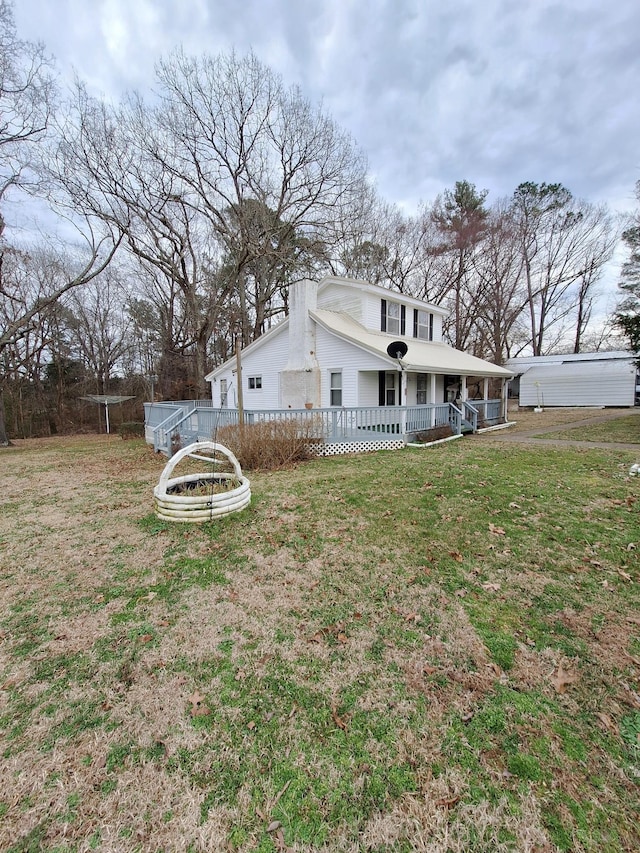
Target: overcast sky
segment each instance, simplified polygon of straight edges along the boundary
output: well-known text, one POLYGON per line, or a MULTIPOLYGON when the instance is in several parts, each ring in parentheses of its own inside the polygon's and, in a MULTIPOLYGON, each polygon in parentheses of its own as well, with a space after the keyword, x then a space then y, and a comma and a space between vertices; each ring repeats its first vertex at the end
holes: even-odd
POLYGON ((127 89, 147 90, 153 86, 155 61, 180 45, 188 53, 254 50, 258 57, 324 107, 364 150, 382 196, 412 212, 420 201, 432 201, 438 193, 463 178, 490 192, 489 200, 511 194, 521 181, 561 182, 578 196, 622 210, 634 207, 633 188, 640 175, 640 0, 305 0, 14 0, 14 13, 20 37, 45 42, 64 78, 70 79, 75 71, 95 93, 117 98, 127 89))

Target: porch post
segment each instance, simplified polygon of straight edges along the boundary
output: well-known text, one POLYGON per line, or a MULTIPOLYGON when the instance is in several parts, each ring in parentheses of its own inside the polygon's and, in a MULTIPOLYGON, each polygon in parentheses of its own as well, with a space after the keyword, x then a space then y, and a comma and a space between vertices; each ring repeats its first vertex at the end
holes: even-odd
POLYGON ((502 379, 502 415, 505 422, 509 421, 508 420, 508 392, 509 380, 502 379))
POLYGON ((401 435, 405 436, 406 432, 407 408, 408 404, 407 395, 407 384, 408 384, 406 371, 401 368, 400 373, 401 403, 402 407, 401 414, 401 435))
POLYGON ((483 398, 486 402, 488 399, 489 379, 490 378, 486 377, 483 380, 483 398))
POLYGON ((435 425, 435 412, 436 396, 436 375, 432 373, 429 376, 429 401, 432 407, 430 411, 430 426, 432 429, 435 425))
POLYGON ((461 385, 460 395, 461 401, 464 402, 468 400, 468 396, 467 377, 462 375, 460 378, 460 387, 461 385))

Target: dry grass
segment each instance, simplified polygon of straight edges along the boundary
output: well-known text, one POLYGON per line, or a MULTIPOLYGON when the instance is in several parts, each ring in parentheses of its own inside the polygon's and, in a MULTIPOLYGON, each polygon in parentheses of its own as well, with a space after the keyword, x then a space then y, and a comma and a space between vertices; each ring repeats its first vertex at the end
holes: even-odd
POLYGON ((528 452, 463 442, 441 448, 309 462, 295 470, 252 475, 253 506, 232 518, 188 530, 154 521, 152 491, 165 461, 141 444, 102 437, 21 442, 1 456, 4 509, 0 517, 0 738, 0 849, 8 851, 367 851, 630 851, 638 849, 638 757, 625 727, 640 719, 640 638, 638 629, 637 482, 624 476, 632 457, 621 452, 540 450, 533 465, 528 452))

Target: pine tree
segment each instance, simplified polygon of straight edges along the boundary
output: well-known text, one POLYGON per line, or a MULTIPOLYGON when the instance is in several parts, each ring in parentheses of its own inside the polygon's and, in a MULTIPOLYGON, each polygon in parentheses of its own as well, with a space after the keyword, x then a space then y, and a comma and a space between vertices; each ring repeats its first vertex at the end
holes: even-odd
MULTIPOLYGON (((619 286, 624 295, 617 308, 616 319, 617 324, 629 341, 630 348, 636 357, 636 364, 640 365, 640 209, 635 214, 633 224, 623 232, 622 237, 629 250, 629 256, 622 268, 619 286)), ((636 196, 640 202, 640 180, 636 185, 636 196)))

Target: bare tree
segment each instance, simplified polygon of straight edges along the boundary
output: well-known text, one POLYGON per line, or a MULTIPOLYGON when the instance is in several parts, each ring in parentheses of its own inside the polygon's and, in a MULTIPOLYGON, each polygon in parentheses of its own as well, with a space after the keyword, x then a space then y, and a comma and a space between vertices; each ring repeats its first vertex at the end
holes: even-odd
POLYGON ((559 184, 535 184, 530 182, 520 185, 515 191, 512 206, 512 213, 518 229, 526 286, 531 345, 534 355, 542 355, 549 347, 549 335, 553 333, 556 342, 561 340, 576 313, 575 347, 580 347, 580 338, 584 331, 589 314, 589 306, 594 286, 604 266, 610 258, 615 244, 613 223, 605 208, 593 206, 583 201, 575 200, 569 190, 559 184))
POLYGON ((56 98, 56 87, 51 60, 46 54, 43 46, 19 39, 15 28, 12 5, 4 0, 0 0, 0 201, 10 187, 20 185, 29 171, 29 160, 32 146, 42 139, 48 127, 56 98))
MULTIPOLYGON (((69 266, 51 242, 43 254, 52 259, 51 274, 34 280, 35 287, 22 290, 20 281, 7 271, 7 253, 10 248, 3 233, 5 222, 0 214, 0 298, 4 305, 0 322, 0 353, 30 336, 65 293, 88 282, 106 268, 118 245, 119 235, 86 217, 78 216, 59 186, 46 181, 42 153, 45 149, 57 96, 51 63, 41 46, 20 40, 16 35, 11 6, 6 2, 0 3, 0 200, 6 197, 9 188, 24 188, 45 198, 67 222, 74 233, 76 246, 70 245, 68 255, 73 259, 69 266)), ((8 444, 0 393, 0 445, 8 444)))
MULTIPOLYGON (((246 302, 245 271, 249 268, 281 266, 285 259, 291 270, 301 244, 305 247, 301 272, 305 274, 310 255, 318 259, 341 239, 346 209, 355 204, 365 187, 366 169, 364 160, 351 141, 328 116, 310 105, 295 88, 285 89, 278 77, 252 54, 240 59, 233 54, 195 59, 177 53, 159 66, 159 77, 164 96, 161 121, 170 129, 175 144, 169 149, 157 147, 153 153, 164 168, 182 182, 185 201, 196 205, 207 217, 234 267, 235 282, 241 313, 240 322, 243 342, 250 341, 252 334, 246 302), (256 229, 256 212, 261 210, 260 227, 256 229)), ((258 316, 266 313, 261 306, 257 306, 258 316)))
POLYGON ((126 308, 127 290, 118 270, 112 265, 90 283, 79 289, 72 290, 64 302, 68 313, 66 321, 70 336, 88 369, 95 377, 98 393, 107 393, 112 372, 122 360, 132 344, 131 335, 132 322, 126 308))
POLYGON ((488 359, 497 364, 502 364, 509 355, 514 338, 518 336, 520 320, 525 302, 522 281, 523 260, 519 248, 516 231, 507 202, 497 202, 491 207, 482 241, 482 249, 474 254, 471 263, 476 284, 473 311, 474 329, 472 333, 475 355, 488 359))
POLYGON ((196 390, 203 391, 213 337, 219 342, 236 324, 245 344, 263 332, 274 316, 287 310, 287 287, 291 280, 325 266, 328 251, 342 236, 349 208, 365 185, 365 163, 350 141, 321 111, 312 108, 295 89, 285 90, 277 76, 252 55, 188 58, 179 52, 158 66, 161 101, 151 106, 138 97, 127 98, 116 110, 88 97, 83 87, 78 84, 75 102, 63 127, 56 159, 56 177, 73 197, 78 208, 125 232, 127 247, 158 287, 171 297, 171 322, 181 315, 181 335, 167 334, 164 364, 194 352, 196 390))

